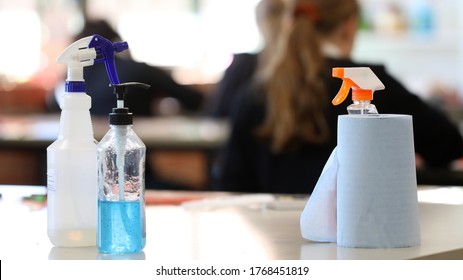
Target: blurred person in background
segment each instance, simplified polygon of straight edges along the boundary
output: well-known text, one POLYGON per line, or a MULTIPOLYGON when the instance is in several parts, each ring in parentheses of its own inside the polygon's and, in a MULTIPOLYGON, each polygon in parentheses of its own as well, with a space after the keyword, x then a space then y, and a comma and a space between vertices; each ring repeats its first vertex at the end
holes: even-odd
MULTIPOLYGON (((204 94, 196 90, 189 86, 179 84, 172 78, 170 74, 163 69, 140 62, 133 61, 128 54, 130 50, 130 41, 129 44, 129 50, 115 56, 115 63, 118 76, 121 83, 134 81, 149 84, 150 88, 147 90, 135 89, 128 89, 128 93, 126 96, 125 104, 135 116, 149 116, 161 114, 167 110, 166 114, 195 114, 202 113, 203 108, 204 94), (171 104, 169 108, 163 109, 158 107, 161 100, 168 97, 172 98, 167 105, 171 104)), ((110 82, 105 67, 104 63, 98 63, 89 67, 84 67, 84 77, 87 88, 87 94, 92 97, 92 106, 90 110, 91 114, 97 116, 107 116, 116 105, 116 99, 113 93, 113 88, 109 86, 110 82)), ((119 35, 106 20, 87 20, 82 31, 74 37, 74 41, 89 36, 97 34, 113 42, 122 40, 119 35)), ((58 100, 60 95, 64 94, 64 83, 55 89, 55 93, 48 101, 48 106, 50 110, 58 110, 58 100)))
POLYGON ((234 54, 232 62, 229 67, 225 70, 224 74, 211 98, 210 104, 207 109, 209 115, 216 118, 228 118, 230 114, 232 104, 238 90, 252 78, 257 68, 263 64, 258 62, 268 61, 268 57, 274 54, 275 44, 277 40, 276 38, 280 32, 281 22, 284 10, 284 0, 261 0, 257 5, 255 11, 256 23, 263 40, 263 49, 258 53, 242 53, 234 54))
MULTIPOLYGON (((381 113, 407 114, 413 116, 415 152, 420 155, 428 166, 446 166, 452 161, 463 155, 463 140, 457 128, 442 114, 429 106, 418 97, 410 92, 397 80, 388 74, 383 66, 352 62, 350 57, 359 22, 360 8, 356 0, 291 0, 286 4, 279 34, 272 43, 275 47, 270 55, 266 55, 254 76, 239 93, 232 110, 232 128, 230 136, 220 159, 217 189, 226 191, 311 194, 321 172, 329 156, 336 145, 338 115, 347 114, 346 105, 334 106, 330 103, 341 86, 342 80, 331 77, 333 67, 370 67, 384 84, 386 90, 375 94, 373 102, 381 113)), ((270 5, 270 0, 261 2, 270 5)))

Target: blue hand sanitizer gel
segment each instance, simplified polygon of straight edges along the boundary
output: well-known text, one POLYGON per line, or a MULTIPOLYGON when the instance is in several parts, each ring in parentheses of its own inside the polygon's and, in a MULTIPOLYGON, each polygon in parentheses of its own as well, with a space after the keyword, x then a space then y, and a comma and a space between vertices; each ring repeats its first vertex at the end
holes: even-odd
POLYGON ((98 212, 97 245, 99 252, 105 254, 125 254, 142 252, 146 242, 144 184, 146 149, 145 145, 132 129, 132 115, 127 108, 124 108, 124 96, 128 87, 141 87, 146 88, 150 86, 140 83, 126 83, 113 85, 117 98, 117 106, 110 115, 110 129, 97 146, 98 170, 98 212))

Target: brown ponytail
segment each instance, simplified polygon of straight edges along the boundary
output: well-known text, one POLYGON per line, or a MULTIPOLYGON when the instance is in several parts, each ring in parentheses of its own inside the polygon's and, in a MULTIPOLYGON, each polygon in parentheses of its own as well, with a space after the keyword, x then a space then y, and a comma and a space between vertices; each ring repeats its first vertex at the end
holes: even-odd
POLYGON ((256 130, 257 137, 270 141, 273 151, 278 152, 295 149, 304 142, 319 144, 327 142, 330 138, 330 128, 326 119, 325 112, 329 102, 323 80, 321 76, 325 66, 325 61, 321 51, 321 37, 320 32, 329 32, 347 17, 335 18, 331 15, 351 1, 357 5, 354 0, 294 0, 294 6, 288 5, 289 27, 284 26, 279 37, 279 48, 276 48, 274 56, 261 64, 260 73, 261 83, 267 98, 267 113, 263 125, 256 130))

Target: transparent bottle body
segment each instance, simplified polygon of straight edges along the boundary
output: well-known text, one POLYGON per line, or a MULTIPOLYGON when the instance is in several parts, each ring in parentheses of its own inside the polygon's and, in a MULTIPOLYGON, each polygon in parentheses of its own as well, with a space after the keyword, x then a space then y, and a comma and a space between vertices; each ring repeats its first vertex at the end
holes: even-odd
POLYGON ((348 113, 348 114, 352 115, 365 114, 376 115, 379 113, 378 112, 375 105, 373 104, 368 100, 354 100, 352 104, 347 107, 348 113))
POLYGON ((75 247, 94 246, 96 242, 96 220, 97 206, 96 202, 97 192, 97 170, 96 143, 93 137, 92 123, 89 111, 91 100, 89 96, 84 93, 67 93, 63 100, 58 139, 47 148, 47 233, 52 245, 59 247, 75 247))
POLYGON ((145 246, 146 240, 144 186, 146 147, 135 133, 130 125, 113 125, 97 147, 98 169, 98 212, 97 245, 100 252, 107 254, 124 254, 141 252, 145 246))

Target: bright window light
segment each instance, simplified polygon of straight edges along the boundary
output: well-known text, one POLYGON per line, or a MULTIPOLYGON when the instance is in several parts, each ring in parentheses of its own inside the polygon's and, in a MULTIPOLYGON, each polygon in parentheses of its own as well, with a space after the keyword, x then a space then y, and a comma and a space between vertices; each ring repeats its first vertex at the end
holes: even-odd
POLYGON ((219 48, 225 52, 231 53, 250 52, 256 51, 260 44, 260 38, 255 19, 255 7, 259 0, 241 0, 227 1, 205 0, 203 9, 201 15, 203 22, 202 30, 208 35, 204 37, 206 41, 206 46, 211 46, 215 48, 219 48))
POLYGON ((162 12, 152 11, 136 11, 123 14, 119 21, 118 28, 123 39, 129 42, 130 50, 132 57, 136 60, 142 61, 151 64, 162 66, 168 66, 191 65, 195 64, 202 47, 201 45, 203 33, 198 30, 198 21, 193 14, 182 12, 166 11, 162 12))
POLYGON ((24 81, 34 74, 40 68, 41 46, 41 24, 39 16, 35 11, 27 10, 4 10, 0 12, 0 38, 2 38, 2 44, 0 44, 0 74, 11 80, 24 81))
MULTIPOLYGON (((165 66, 196 67, 208 62, 213 58, 224 57, 225 61, 231 53, 256 51, 260 44, 260 37, 255 22, 255 16, 254 11, 257 0, 237 0, 235 1, 203 1, 200 10, 196 13, 186 10, 181 11, 156 9, 148 10, 135 10, 121 13, 118 20, 118 29, 122 37, 130 43, 130 49, 134 59, 156 65, 165 66)), ((215 67, 224 66, 222 62, 216 62, 215 67)))
POLYGON ((113 21, 117 23, 117 28, 122 38, 129 42, 131 55, 136 60, 152 65, 173 68, 173 75, 180 83, 203 83, 214 82, 219 79, 222 72, 229 64, 233 53, 256 52, 260 48, 261 40, 255 21, 255 6, 259 0, 240 0, 228 1, 202 0, 196 10, 185 4, 182 9, 176 9, 160 6, 153 2, 142 9, 138 6, 134 6, 119 14, 113 21))

